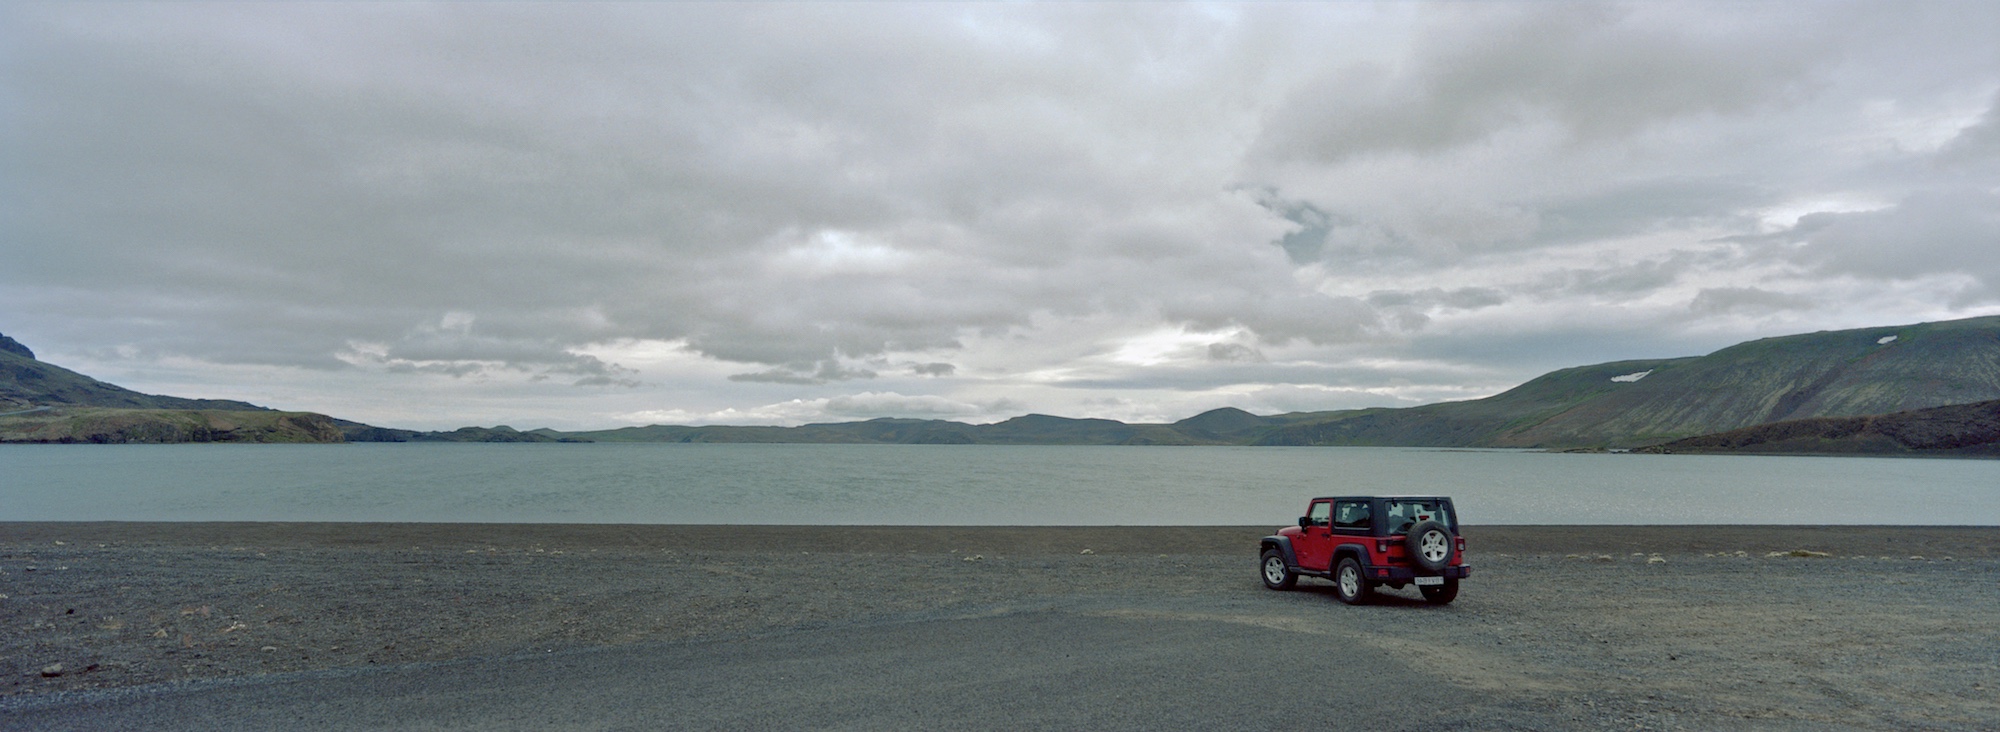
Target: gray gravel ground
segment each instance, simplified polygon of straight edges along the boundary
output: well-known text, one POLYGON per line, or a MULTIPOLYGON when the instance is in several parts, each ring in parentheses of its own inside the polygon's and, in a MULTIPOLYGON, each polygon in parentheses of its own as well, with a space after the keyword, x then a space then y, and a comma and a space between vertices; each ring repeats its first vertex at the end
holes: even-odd
MULTIPOLYGON (((1255 576, 1255 528, 1057 528, 1041 529, 125 524, 0 524, 0 723, 134 693, 157 698, 221 687, 246 689, 329 673, 364 679, 426 674, 427 662, 522 667, 530 654, 577 659, 604 670, 660 658, 729 658, 786 648, 806 638, 908 639, 912 659, 936 652, 922 638, 998 632, 1017 622, 1046 631, 1018 639, 1023 659, 1070 643, 1121 642, 1134 627, 1175 628, 1173 665, 1210 664, 1214 674, 1265 654, 1275 668, 1326 657, 1373 665, 1389 678, 1417 678, 1424 699, 1463 699, 1472 707, 1429 719, 1482 729, 1998 729, 2000 718, 2000 528, 1478 527, 1467 529, 1475 571, 1455 605, 1428 607, 1411 591, 1390 591, 1362 608, 1335 603, 1328 583, 1308 578, 1293 593, 1263 591, 1255 576)), ((1310 711, 1329 680, 1277 679, 1300 687, 1284 703, 1310 711)))

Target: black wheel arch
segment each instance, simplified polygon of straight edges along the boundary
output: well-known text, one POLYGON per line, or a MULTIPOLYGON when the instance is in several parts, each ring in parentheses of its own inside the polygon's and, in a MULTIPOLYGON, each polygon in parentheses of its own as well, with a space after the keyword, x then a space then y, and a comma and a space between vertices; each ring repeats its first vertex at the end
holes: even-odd
POLYGON ((1289 569, 1297 570, 1298 566, 1297 557, 1288 537, 1280 536, 1266 536, 1260 542, 1259 556, 1265 551, 1276 549, 1280 554, 1289 569))
POLYGON ((1353 557, 1363 570, 1364 579, 1366 579, 1367 570, 1372 566, 1369 560, 1369 555, 1366 548, 1360 543, 1345 543, 1336 546, 1329 563, 1330 568, 1337 567, 1342 558, 1353 557))

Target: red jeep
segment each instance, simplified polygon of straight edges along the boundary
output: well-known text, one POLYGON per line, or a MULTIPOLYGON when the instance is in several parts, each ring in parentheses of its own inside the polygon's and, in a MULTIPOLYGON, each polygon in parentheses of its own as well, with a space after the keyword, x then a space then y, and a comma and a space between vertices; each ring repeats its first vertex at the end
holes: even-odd
POLYGON ((1314 498, 1296 527, 1287 527, 1261 540, 1261 574, 1264 585, 1273 590, 1291 589, 1302 574, 1334 580, 1337 598, 1348 605, 1366 602, 1378 585, 1400 588, 1413 583, 1431 604, 1447 604, 1456 598, 1460 579, 1470 576, 1471 568, 1463 562, 1464 543, 1450 498, 1439 496, 1362 496, 1314 498))

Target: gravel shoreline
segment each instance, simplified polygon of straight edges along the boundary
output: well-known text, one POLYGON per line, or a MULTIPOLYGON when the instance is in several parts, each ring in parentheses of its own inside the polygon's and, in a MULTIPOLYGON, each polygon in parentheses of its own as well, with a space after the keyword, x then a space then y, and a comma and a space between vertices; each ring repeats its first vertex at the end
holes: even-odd
POLYGON ((1305 640, 1335 637, 1393 649, 1413 670, 1502 699, 1538 719, 1571 720, 1580 727, 1720 728, 1993 729, 2000 719, 2000 527, 1580 526, 1466 528, 1474 576, 1454 606, 1429 608, 1411 592, 1387 592, 1372 607, 1341 607, 1325 582, 1306 579, 1295 593, 1271 593, 1256 584, 1255 541, 1273 527, 878 527, 400 524, 0 523, 0 705, 54 693, 178 681, 654 642, 705 642, 861 622, 1037 609, 1101 615, 1222 620, 1297 631, 1305 640))

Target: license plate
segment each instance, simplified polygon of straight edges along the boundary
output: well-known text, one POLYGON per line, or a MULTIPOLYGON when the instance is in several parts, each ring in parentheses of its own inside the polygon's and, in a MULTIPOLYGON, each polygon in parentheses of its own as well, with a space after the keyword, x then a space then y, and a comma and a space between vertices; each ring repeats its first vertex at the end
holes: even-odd
POLYGON ((1442 586, 1444 578, 1432 576, 1433 577, 1418 577, 1414 579, 1414 584, 1420 586, 1442 586))

